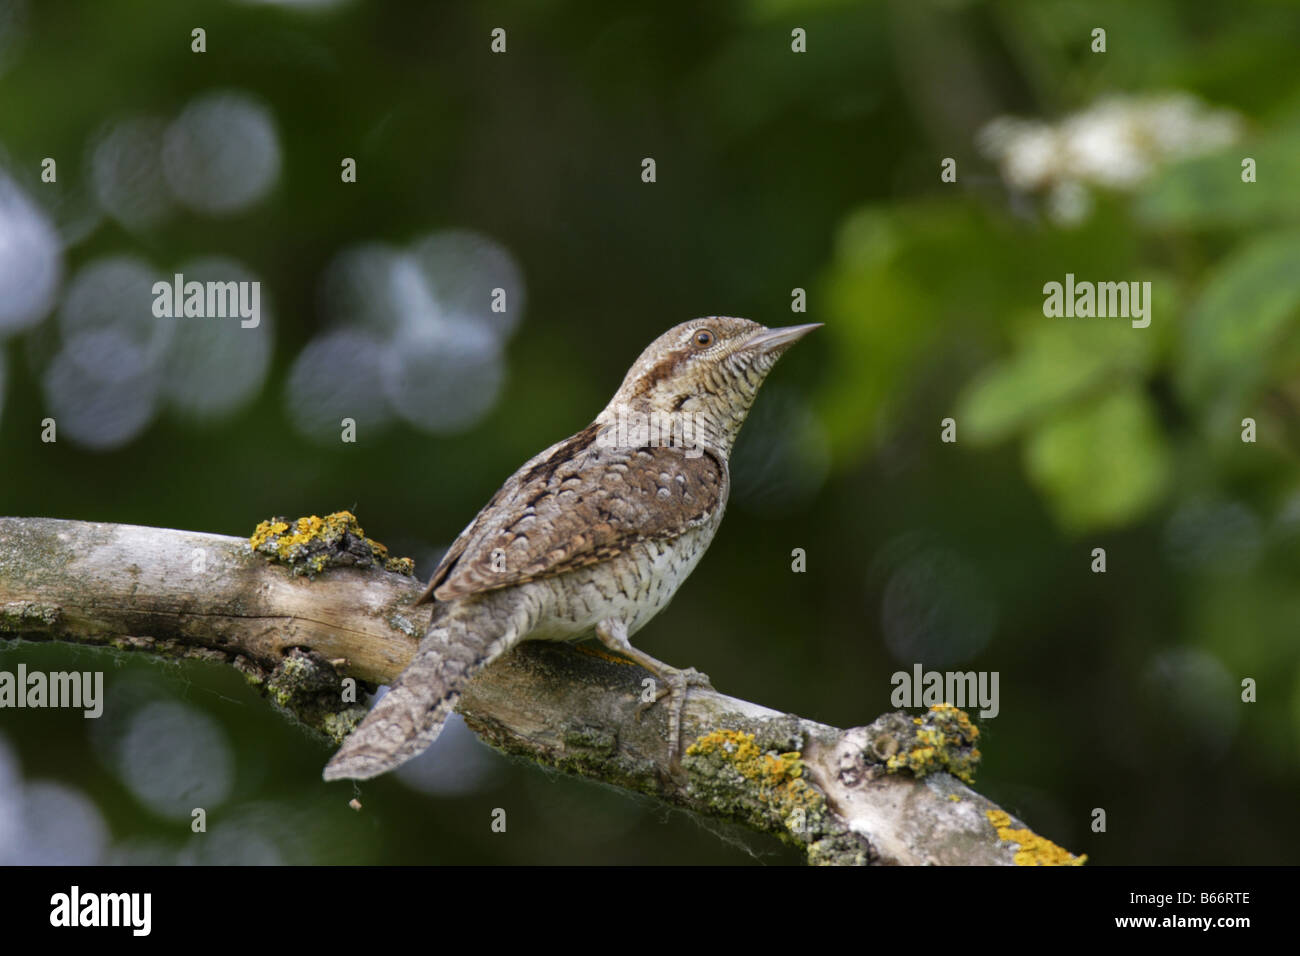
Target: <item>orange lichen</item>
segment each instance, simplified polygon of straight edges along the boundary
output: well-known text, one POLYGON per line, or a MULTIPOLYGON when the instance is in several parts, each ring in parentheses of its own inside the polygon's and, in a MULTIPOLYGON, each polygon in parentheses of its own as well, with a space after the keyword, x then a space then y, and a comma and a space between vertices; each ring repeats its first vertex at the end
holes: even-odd
POLYGON ((618 664, 630 666, 636 666, 635 662, 608 651, 603 648, 592 643, 578 644, 575 649, 579 652, 587 655, 618 664))
POLYGON ((704 757, 725 762, 753 785, 758 802, 771 806, 784 818, 797 808, 820 809, 824 802, 822 795, 803 779, 804 767, 801 752, 778 753, 761 751, 755 742, 754 735, 743 731, 724 729, 701 736, 686 749, 687 757, 704 757))
POLYGON ((987 810, 986 816, 997 831, 999 839, 1005 842, 1018 844, 1019 848, 1014 855, 1014 862, 1021 866, 1080 866, 1087 860, 1086 854, 1077 856, 1026 828, 1013 828, 1011 816, 1004 810, 987 810))

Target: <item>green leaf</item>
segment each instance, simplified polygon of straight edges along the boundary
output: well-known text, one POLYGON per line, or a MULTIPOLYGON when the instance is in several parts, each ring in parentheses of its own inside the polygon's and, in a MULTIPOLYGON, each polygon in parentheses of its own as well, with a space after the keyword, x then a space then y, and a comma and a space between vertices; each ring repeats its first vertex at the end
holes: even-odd
POLYGON ((1300 214, 1300 131, 1292 127, 1251 143, 1242 144, 1227 151, 1185 161, 1168 167, 1145 188, 1135 210, 1140 221, 1146 226, 1158 228, 1208 228, 1237 225, 1257 225, 1295 220, 1300 214), (1256 162, 1256 183, 1242 182, 1242 161, 1249 156, 1256 162))
POLYGON ((1171 467, 1170 454, 1149 403, 1136 386, 1127 386, 1087 406, 1050 421, 1034 432, 1025 448, 1026 469, 1032 482, 1045 494, 1061 525, 1074 532, 1121 525, 1137 518, 1158 501, 1167 484, 1171 467))
POLYGON ((1185 322, 1176 379, 1185 396, 1199 405, 1215 400, 1232 404, 1240 402, 1259 386, 1269 381, 1274 358, 1295 328, 1300 314, 1300 230, 1272 233, 1248 245, 1215 268, 1185 322))
POLYGON ((1029 319, 1034 323, 1017 355, 979 376, 964 392, 958 402, 958 419, 964 427, 965 436, 977 444, 992 444, 1058 412, 1061 407, 1102 384, 1144 372, 1152 361, 1154 337, 1148 330, 1133 330, 1128 322, 1105 319, 1047 319, 1038 314, 1029 319))

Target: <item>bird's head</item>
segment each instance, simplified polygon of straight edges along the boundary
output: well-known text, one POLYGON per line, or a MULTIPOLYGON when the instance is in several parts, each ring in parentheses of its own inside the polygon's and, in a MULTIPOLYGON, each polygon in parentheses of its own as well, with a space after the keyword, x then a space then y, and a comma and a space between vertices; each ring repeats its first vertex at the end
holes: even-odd
POLYGON ((693 441, 728 455, 758 391, 775 362, 791 346, 820 323, 771 329, 743 318, 709 317, 682 323, 664 333, 647 347, 628 372, 617 393, 596 421, 604 426, 614 424, 619 415, 665 415, 689 446, 693 441))

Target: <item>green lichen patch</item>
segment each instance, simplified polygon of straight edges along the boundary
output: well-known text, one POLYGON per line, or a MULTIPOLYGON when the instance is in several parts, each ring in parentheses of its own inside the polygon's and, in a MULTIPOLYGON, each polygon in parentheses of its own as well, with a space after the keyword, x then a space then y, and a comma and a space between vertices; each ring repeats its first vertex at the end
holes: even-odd
POLYGON ((228 653, 217 649, 188 644, 180 640, 127 635, 109 637, 104 642, 104 646, 123 652, 144 652, 154 657, 173 662, 185 660, 195 660, 226 664, 230 659, 228 653))
POLYGON ((986 810, 986 816, 1002 841, 1017 844, 1019 848, 1013 858, 1016 865, 1025 866, 1080 866, 1086 862, 1086 854, 1077 856, 1026 828, 1013 828, 1011 816, 1004 810, 986 810))
POLYGON ((291 648, 268 676, 253 669, 244 671, 250 683, 259 688, 281 712, 298 722, 338 743, 344 739, 366 714, 367 708, 361 704, 344 701, 343 683, 333 665, 319 653, 300 648, 291 648))
POLYGON ((774 833, 806 850, 810 863, 868 863, 866 849, 829 813, 824 796, 807 781, 801 752, 779 752, 761 748, 752 733, 727 728, 700 736, 687 748, 683 764, 690 777, 689 788, 693 797, 706 801, 717 814, 774 833))
POLYGON ((760 751, 755 742, 755 735, 735 730, 718 730, 698 738, 686 751, 688 756, 716 757, 725 765, 729 764, 743 777, 759 787, 759 791, 765 801, 775 801, 783 806, 805 806, 821 797, 802 780, 803 765, 800 752, 777 753, 760 751))
POLYGON ((331 567, 379 568, 408 576, 414 576, 414 563, 411 558, 390 558, 387 546, 366 537, 355 516, 349 511, 340 511, 321 518, 313 515, 292 521, 277 517, 259 523, 249 541, 252 549, 272 561, 289 567, 294 574, 312 577, 331 567))
POLYGON ((975 744, 980 732, 965 712, 949 704, 933 705, 924 717, 913 718, 911 729, 897 722, 892 732, 880 734, 873 741, 873 748, 890 773, 910 772, 918 778, 937 772, 947 771, 968 784, 972 783, 981 756, 975 744))
POLYGON ((616 734, 605 728, 584 723, 572 722, 563 726, 562 737, 566 749, 579 749, 606 756, 613 755, 617 750, 618 741, 616 734))
POLYGON ((15 601, 0 605, 0 633, 22 633, 47 630, 57 624, 61 616, 61 610, 58 606, 47 605, 29 601, 15 601))

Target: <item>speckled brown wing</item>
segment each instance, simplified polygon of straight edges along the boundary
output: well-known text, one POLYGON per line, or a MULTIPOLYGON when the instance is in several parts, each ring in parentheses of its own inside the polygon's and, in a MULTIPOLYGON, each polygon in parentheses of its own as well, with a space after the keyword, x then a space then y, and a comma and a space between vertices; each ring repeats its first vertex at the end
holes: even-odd
POLYGON ((450 547, 418 602, 449 600, 570 571, 614 557, 638 541, 674 537, 701 523, 724 504, 728 481, 725 464, 707 450, 693 458, 677 447, 607 448, 598 442, 596 424, 536 456, 516 472, 450 547))

